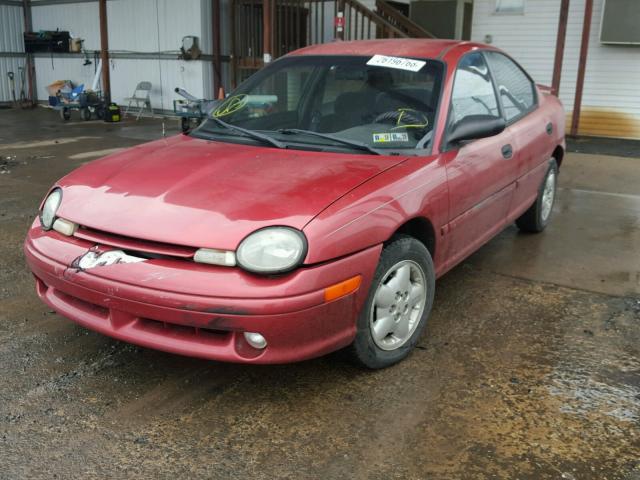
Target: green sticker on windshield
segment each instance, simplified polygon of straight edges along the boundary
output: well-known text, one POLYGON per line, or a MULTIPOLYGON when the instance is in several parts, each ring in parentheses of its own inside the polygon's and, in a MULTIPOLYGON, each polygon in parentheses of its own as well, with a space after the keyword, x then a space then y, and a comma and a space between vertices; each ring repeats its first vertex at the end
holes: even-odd
POLYGON ((388 133, 373 133, 373 142, 376 143, 405 142, 408 142, 409 140, 408 134, 404 132, 392 132, 388 133))

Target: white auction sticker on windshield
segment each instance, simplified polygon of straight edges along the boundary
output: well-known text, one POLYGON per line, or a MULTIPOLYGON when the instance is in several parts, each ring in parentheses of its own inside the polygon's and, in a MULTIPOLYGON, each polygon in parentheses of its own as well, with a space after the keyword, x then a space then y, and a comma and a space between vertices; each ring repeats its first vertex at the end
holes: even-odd
POLYGON ((389 133, 373 133, 373 142, 376 143, 399 142, 409 142, 408 134, 403 132, 393 132, 389 133))
POLYGON ((417 60, 406 58, 381 55, 375 55, 366 63, 368 65, 392 68, 410 71, 417 72, 426 64, 426 61, 417 60))

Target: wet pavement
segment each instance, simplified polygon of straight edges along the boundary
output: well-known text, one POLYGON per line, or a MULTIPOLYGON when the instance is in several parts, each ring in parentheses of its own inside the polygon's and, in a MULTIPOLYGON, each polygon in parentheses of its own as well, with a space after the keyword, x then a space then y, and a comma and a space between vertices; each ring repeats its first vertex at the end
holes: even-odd
MULTIPOLYGON (((635 158, 569 153, 561 169, 559 199, 552 224, 542 235, 523 235, 511 227, 439 281, 434 311, 416 352, 402 364, 382 371, 364 371, 350 365, 338 354, 290 366, 239 366, 185 358, 124 344, 84 329, 52 312, 37 299, 20 249, 24 234, 49 186, 64 173, 115 148, 131 146, 161 136, 161 121, 148 119, 116 125, 77 121, 63 126, 51 110, 24 111, 0 111, 0 479, 47 478, 279 478, 446 479, 450 478, 569 479, 640 479, 640 148, 635 158)), ((178 131, 174 120, 165 126, 170 133, 178 131)))

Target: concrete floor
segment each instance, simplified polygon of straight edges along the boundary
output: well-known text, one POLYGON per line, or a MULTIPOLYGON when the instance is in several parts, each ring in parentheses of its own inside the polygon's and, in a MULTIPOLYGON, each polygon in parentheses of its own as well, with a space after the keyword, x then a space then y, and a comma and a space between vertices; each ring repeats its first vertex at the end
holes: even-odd
POLYGON ((115 148, 130 146, 161 136, 161 122, 149 120, 112 125, 99 122, 61 124, 53 112, 41 109, 34 111, 0 111, 0 479, 45 478, 308 478, 419 479, 467 478, 552 479, 640 479, 640 159, 569 153, 561 170, 561 188, 553 222, 543 235, 522 235, 511 227, 439 281, 433 315, 416 352, 400 366, 376 372, 357 370, 337 355, 293 365, 269 367, 230 365, 179 357, 120 343, 84 329, 59 316, 38 301, 20 249, 23 237, 48 187, 64 173, 115 148))

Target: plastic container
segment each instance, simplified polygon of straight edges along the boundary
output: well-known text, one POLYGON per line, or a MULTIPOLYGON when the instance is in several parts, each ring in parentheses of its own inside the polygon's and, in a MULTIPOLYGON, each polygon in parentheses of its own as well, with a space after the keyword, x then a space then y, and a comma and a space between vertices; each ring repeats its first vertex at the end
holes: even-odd
POLYGON ((121 122, 121 114, 120 107, 115 103, 109 103, 106 109, 104 120, 106 122, 121 122))

